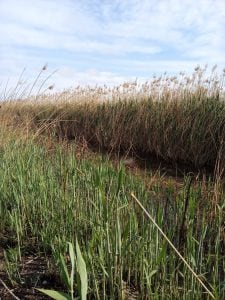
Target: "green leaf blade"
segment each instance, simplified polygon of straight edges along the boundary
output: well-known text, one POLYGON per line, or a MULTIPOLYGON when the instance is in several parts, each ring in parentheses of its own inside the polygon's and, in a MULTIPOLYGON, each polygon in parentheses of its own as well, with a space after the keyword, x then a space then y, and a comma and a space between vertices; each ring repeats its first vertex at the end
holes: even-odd
POLYGON ((55 291, 53 290, 41 289, 37 289, 37 290, 46 295, 52 298, 52 299, 59 300, 73 300, 69 295, 62 292, 55 291))

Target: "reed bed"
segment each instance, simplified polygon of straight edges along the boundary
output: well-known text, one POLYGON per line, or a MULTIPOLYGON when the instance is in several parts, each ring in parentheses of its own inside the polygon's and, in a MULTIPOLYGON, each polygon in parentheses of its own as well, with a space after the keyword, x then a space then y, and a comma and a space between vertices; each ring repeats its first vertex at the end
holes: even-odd
POLYGON ((181 163, 194 166, 198 168, 207 167, 214 168, 219 159, 224 166, 225 115, 225 101, 224 86, 225 70, 221 75, 217 75, 215 66, 209 74, 205 68, 196 67, 194 73, 189 76, 181 72, 178 77, 169 77, 165 74, 160 77, 146 83, 129 82, 115 88, 99 87, 80 87, 57 94, 47 95, 43 94, 15 101, 10 101, 10 96, 2 107, 3 115, 8 111, 14 117, 18 124, 25 121, 33 126, 44 128, 45 126, 52 134, 61 139, 81 139, 100 150, 123 152, 147 158, 153 156, 166 161, 181 163))

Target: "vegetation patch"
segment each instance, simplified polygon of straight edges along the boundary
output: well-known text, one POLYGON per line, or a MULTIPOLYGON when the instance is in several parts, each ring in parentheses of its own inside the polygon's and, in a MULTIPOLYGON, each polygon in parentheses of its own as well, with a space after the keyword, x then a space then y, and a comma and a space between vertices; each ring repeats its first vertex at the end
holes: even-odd
POLYGON ((225 254, 224 149, 224 95, 216 76, 206 81, 203 70, 197 68, 191 80, 182 73, 180 79, 163 77, 148 85, 129 84, 116 89, 79 89, 54 96, 37 95, 33 98, 3 102, 0 111, 1 130, 0 137, 0 296, 4 299, 49 299, 49 295, 64 295, 65 299, 178 299, 225 299, 225 293, 225 254), (214 170, 213 176, 187 173, 178 179, 173 173, 173 179, 166 176, 161 167, 157 171, 149 168, 136 174, 134 169, 139 167, 135 160, 139 155, 145 158, 153 156, 168 163, 175 162, 179 168, 179 162, 199 168, 206 166, 214 170), (87 149, 90 144, 101 151, 127 154, 128 158, 113 163, 106 155, 88 153, 87 149))

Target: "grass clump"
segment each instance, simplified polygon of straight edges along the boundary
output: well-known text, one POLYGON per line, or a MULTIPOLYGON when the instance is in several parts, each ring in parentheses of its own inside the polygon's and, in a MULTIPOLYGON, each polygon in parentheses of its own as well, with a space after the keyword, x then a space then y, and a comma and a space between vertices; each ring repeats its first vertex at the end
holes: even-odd
POLYGON ((74 243, 78 239, 87 268, 89 297, 97 299, 120 299, 132 297, 159 299, 169 297, 176 299, 183 297, 187 299, 202 299, 204 291, 189 271, 177 257, 153 225, 148 222, 140 210, 135 205, 130 195, 132 191, 140 199, 162 229, 202 279, 219 299, 225 298, 224 279, 224 193, 218 193, 217 204, 212 201, 213 184, 209 182, 196 182, 190 185, 188 177, 178 191, 174 185, 162 186, 156 182, 148 191, 142 181, 126 173, 122 164, 116 169, 111 166, 110 162, 100 157, 96 161, 77 159, 72 144, 66 149, 58 144, 53 151, 29 139, 25 142, 17 140, 7 143, 0 152, 0 176, 2 180, 0 191, 1 245, 4 241, 5 256, 8 260, 6 270, 15 283, 29 285, 23 277, 14 276, 22 273, 27 255, 32 254, 43 257, 54 273, 60 275, 59 254, 66 254, 68 240, 74 243), (17 274, 9 269, 12 264, 18 269, 17 274), (14 256, 10 255, 14 250, 14 256))

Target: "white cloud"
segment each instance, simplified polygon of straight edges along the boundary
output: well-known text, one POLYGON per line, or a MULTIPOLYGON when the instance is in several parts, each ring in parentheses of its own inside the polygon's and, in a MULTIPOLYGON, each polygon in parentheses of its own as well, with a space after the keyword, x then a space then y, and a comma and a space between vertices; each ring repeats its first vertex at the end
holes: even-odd
POLYGON ((172 72, 193 68, 196 64, 215 63, 225 66, 224 50, 225 46, 225 0, 186 0, 182 1, 178 0, 122 0, 109 1, 85 0, 81 1, 39 0, 32 2, 28 0, 0 0, 0 66, 1 70, 0 81, 9 76, 16 77, 26 65, 30 69, 29 74, 33 73, 47 61, 55 68, 64 69, 60 74, 63 84, 68 85, 73 82, 90 82, 102 81, 113 82, 135 76, 141 77, 147 74, 158 73, 165 71, 172 72), (71 59, 70 71, 64 72, 69 64, 69 59, 71 59), (90 72, 91 67, 97 71, 96 75, 90 72), (71 75, 70 79, 66 73, 71 75))
MULTIPOLYGON (((225 32, 225 1, 219 1, 206 0, 194 1, 162 0, 160 1, 141 1, 135 4, 130 10, 130 17, 128 21, 121 21, 115 24, 109 24, 109 32, 113 35, 122 37, 150 39, 155 41, 164 45, 168 45, 178 51, 187 56, 193 57, 195 52, 198 53, 198 49, 203 47, 207 49, 208 56, 203 57, 203 59, 210 58, 210 51, 213 50, 222 51, 225 47, 225 42, 224 38, 225 32), (196 50, 191 54, 191 49, 196 50)), ((201 58, 198 54, 196 58, 201 58)))
MULTIPOLYGON (((105 85, 110 86, 116 86, 126 81, 131 80, 131 81, 136 79, 133 77, 125 77, 109 72, 100 72, 94 69, 84 70, 86 71, 80 72, 76 71, 67 67, 60 70, 51 76, 51 71, 43 71, 37 81, 35 85, 32 89, 32 94, 35 95, 39 94, 43 92, 48 91, 49 93, 61 91, 66 88, 75 88, 78 86, 101 86, 105 85), (52 90, 47 89, 50 86, 55 86, 52 90), (45 80, 50 76, 49 79, 45 80)), ((25 96, 29 95, 32 86, 40 72, 40 70, 36 70, 36 72, 33 72, 33 77, 29 77, 26 69, 21 78, 19 75, 10 77, 10 79, 0 77, 0 99, 4 99, 4 94, 9 96, 16 94, 17 96, 21 95, 25 96)))
POLYGON ((105 84, 110 86, 114 86, 119 84, 125 81, 135 79, 134 77, 130 77, 122 76, 115 74, 111 72, 99 72, 98 70, 92 69, 86 70, 82 72, 77 72, 68 68, 66 72, 66 77, 65 74, 65 69, 60 71, 59 70, 58 77, 56 73, 56 88, 59 89, 64 85, 62 81, 63 80, 64 80, 68 83, 66 79, 69 73, 71 75, 69 78, 71 87, 75 87, 79 85, 103 85, 105 84))

